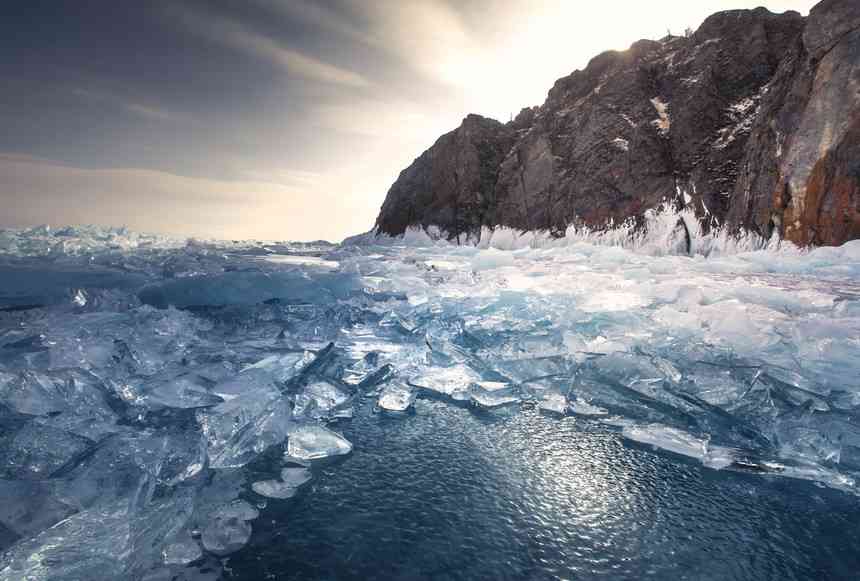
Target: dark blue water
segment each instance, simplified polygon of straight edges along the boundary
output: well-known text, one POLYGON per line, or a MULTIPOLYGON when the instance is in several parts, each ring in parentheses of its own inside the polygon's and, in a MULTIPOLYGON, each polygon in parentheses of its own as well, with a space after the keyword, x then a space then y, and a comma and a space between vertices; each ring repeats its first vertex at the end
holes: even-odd
POLYGON ((854 496, 801 481, 707 469, 698 464, 624 441, 609 429, 575 418, 553 418, 528 409, 510 417, 493 416, 435 401, 418 400, 415 415, 395 418, 374 413, 366 403, 352 420, 337 427, 355 444, 355 453, 336 465, 315 468, 315 480, 292 500, 271 501, 255 523, 251 544, 227 560, 227 580, 398 580, 689 579, 693 580, 860 579, 860 501, 854 496))

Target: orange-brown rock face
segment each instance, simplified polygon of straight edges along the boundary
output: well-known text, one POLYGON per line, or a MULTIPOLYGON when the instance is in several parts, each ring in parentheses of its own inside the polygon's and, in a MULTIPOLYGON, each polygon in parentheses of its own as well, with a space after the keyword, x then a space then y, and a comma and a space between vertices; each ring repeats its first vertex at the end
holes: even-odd
POLYGON ((849 240, 860 238, 860 155, 860 121, 847 132, 839 146, 828 152, 816 163, 806 184, 805 193, 802 203, 793 204, 786 208, 784 218, 784 237, 801 245, 840 244, 849 240))
POLYGON ((826 0, 811 10, 804 33, 792 52, 785 59, 771 86, 771 96, 764 101, 742 163, 745 169, 735 189, 730 217, 743 226, 768 234, 776 229, 784 238, 803 245, 837 245, 859 237, 860 185, 860 3, 855 0, 826 0))

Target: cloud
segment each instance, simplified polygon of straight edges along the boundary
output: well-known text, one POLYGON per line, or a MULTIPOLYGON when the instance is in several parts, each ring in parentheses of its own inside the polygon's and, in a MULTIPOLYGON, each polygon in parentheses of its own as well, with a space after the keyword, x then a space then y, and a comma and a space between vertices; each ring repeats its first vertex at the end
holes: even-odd
POLYGON ((128 103, 123 106, 131 112, 147 118, 162 121, 168 121, 174 119, 173 115, 164 110, 135 103, 128 103))
POLYGON ((119 96, 110 93, 81 88, 72 89, 72 94, 80 98, 90 101, 102 102, 116 108, 123 109, 133 114, 150 120, 163 121, 177 121, 179 116, 162 108, 129 101, 119 96))
POLYGON ((341 13, 328 8, 317 1, 311 2, 304 0, 254 0, 260 5, 273 12, 281 14, 291 20, 299 20, 307 24, 315 26, 321 30, 328 31, 347 39, 369 46, 382 46, 382 41, 370 32, 355 25, 351 22, 341 13))
POLYGON ((404 102, 363 99, 346 103, 324 104, 314 106, 311 111, 312 118, 316 126, 326 130, 342 133, 351 133, 359 136, 391 140, 401 140, 415 136, 420 136, 426 139, 452 129, 460 121, 455 117, 446 118, 440 115, 435 115, 427 108, 404 102))
POLYGON ((286 185, 262 180, 218 180, 187 177, 160 171, 133 168, 99 169, 81 168, 23 155, 0 153, 0 206, 5 210, 0 216, 0 226, 17 227, 42 223, 124 225, 138 231, 159 232, 183 236, 309 240, 323 238, 338 240, 347 232, 358 232, 373 219, 343 199, 344 182, 336 182, 309 172, 282 170, 275 172, 274 177, 293 179, 295 183, 286 185), (343 212, 334 212, 333 208, 349 209, 343 212))
POLYGON ((445 2, 436 0, 382 0, 375 2, 365 2, 361 0, 351 0, 352 5, 363 13, 374 29, 373 33, 391 53, 399 56, 408 64, 436 81, 460 87, 475 83, 475 76, 481 73, 480 63, 487 58, 486 51, 469 28, 460 13, 445 2))
POLYGON ((358 73, 329 64, 295 50, 282 46, 279 42, 236 21, 212 14, 195 11, 183 7, 173 6, 172 11, 186 28, 196 34, 249 55, 263 60, 292 74, 311 80, 351 87, 369 87, 372 83, 358 73))

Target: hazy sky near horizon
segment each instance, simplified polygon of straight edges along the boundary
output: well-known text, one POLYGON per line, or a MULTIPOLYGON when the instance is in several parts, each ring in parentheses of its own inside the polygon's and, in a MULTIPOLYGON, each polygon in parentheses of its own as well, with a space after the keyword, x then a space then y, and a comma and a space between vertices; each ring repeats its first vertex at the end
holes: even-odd
POLYGON ((812 0, 665 0, 659 3, 636 0, 575 1, 569 0, 127 0, 14 0, 4 5, 0 39, 0 227, 90 223, 131 227, 135 230, 202 237, 313 240, 335 240, 370 229, 390 184, 415 157, 472 112, 506 121, 523 107, 541 104, 555 80, 585 66, 590 58, 607 49, 624 49, 640 38, 655 38, 697 27, 712 12, 763 5, 776 13, 793 9, 807 15, 812 0))

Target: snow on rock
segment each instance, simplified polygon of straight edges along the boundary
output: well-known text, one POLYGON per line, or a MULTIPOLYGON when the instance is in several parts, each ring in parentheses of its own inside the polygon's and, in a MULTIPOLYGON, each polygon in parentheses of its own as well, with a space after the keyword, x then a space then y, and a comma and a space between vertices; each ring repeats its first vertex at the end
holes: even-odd
POLYGON ((652 125, 657 128, 658 132, 661 136, 668 136, 671 128, 671 119, 669 113, 669 104, 664 102, 658 97, 653 97, 651 102, 659 117, 651 122, 652 125))
POLYGON ((611 141, 614 147, 615 147, 621 151, 628 152, 629 150, 629 141, 620 137, 617 137, 611 141))

